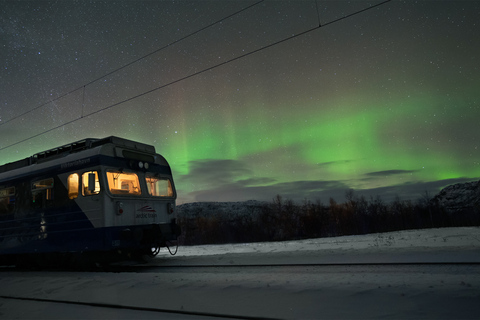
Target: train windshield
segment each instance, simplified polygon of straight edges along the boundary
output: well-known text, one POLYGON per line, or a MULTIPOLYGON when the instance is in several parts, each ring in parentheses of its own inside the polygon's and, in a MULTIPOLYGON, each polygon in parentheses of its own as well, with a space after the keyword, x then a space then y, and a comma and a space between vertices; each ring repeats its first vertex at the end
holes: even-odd
POLYGON ((134 173, 129 173, 117 171, 109 170, 111 171, 107 171, 107 177, 109 189, 112 194, 131 195, 141 195, 141 190, 138 175, 134 173))
POLYGON ((173 197, 174 195, 172 185, 170 179, 161 177, 159 177, 151 173, 147 173, 145 178, 149 195, 161 197, 173 197))

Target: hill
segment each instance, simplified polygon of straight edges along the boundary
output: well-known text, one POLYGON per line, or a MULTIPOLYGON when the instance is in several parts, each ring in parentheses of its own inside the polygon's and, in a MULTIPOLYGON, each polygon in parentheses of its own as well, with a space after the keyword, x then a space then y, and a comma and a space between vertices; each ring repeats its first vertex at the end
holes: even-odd
POLYGON ((475 210, 480 212, 480 181, 476 181, 472 182, 462 183, 451 185, 441 190, 432 200, 435 204, 446 209, 448 211, 453 213, 457 212, 475 210))

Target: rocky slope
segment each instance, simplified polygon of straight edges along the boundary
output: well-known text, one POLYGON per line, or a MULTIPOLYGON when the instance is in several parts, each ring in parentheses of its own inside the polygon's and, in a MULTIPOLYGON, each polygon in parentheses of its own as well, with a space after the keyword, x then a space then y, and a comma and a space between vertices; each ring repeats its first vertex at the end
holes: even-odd
POLYGON ((449 211, 454 212, 471 209, 480 209, 480 181, 475 181, 473 182, 461 183, 448 186, 441 190, 432 200, 439 205, 445 208, 449 211))

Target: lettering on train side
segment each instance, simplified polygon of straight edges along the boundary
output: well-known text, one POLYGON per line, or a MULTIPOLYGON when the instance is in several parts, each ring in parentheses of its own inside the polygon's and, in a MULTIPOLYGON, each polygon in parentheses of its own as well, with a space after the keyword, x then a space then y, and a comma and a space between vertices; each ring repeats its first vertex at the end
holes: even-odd
POLYGON ((83 159, 77 160, 70 162, 64 163, 60 165, 61 169, 69 168, 78 166, 82 166, 90 163, 92 159, 88 158, 87 159, 83 159))

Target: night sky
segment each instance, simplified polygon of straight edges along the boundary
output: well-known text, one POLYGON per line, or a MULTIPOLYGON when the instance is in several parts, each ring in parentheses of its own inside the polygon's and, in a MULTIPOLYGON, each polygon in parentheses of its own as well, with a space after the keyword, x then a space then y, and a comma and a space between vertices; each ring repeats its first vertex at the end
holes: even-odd
POLYGON ((100 138, 113 135, 154 145, 172 166, 179 202, 212 201, 272 200, 277 194, 292 200, 328 201, 329 196, 344 202, 346 190, 354 188, 356 195, 379 196, 387 202, 397 196, 402 200, 422 198, 427 192, 432 196, 449 184, 480 179, 480 40, 480 1, 393 1, 379 5, 382 1, 26 1, 0 1, 0 165, 41 151, 86 138, 100 138))

